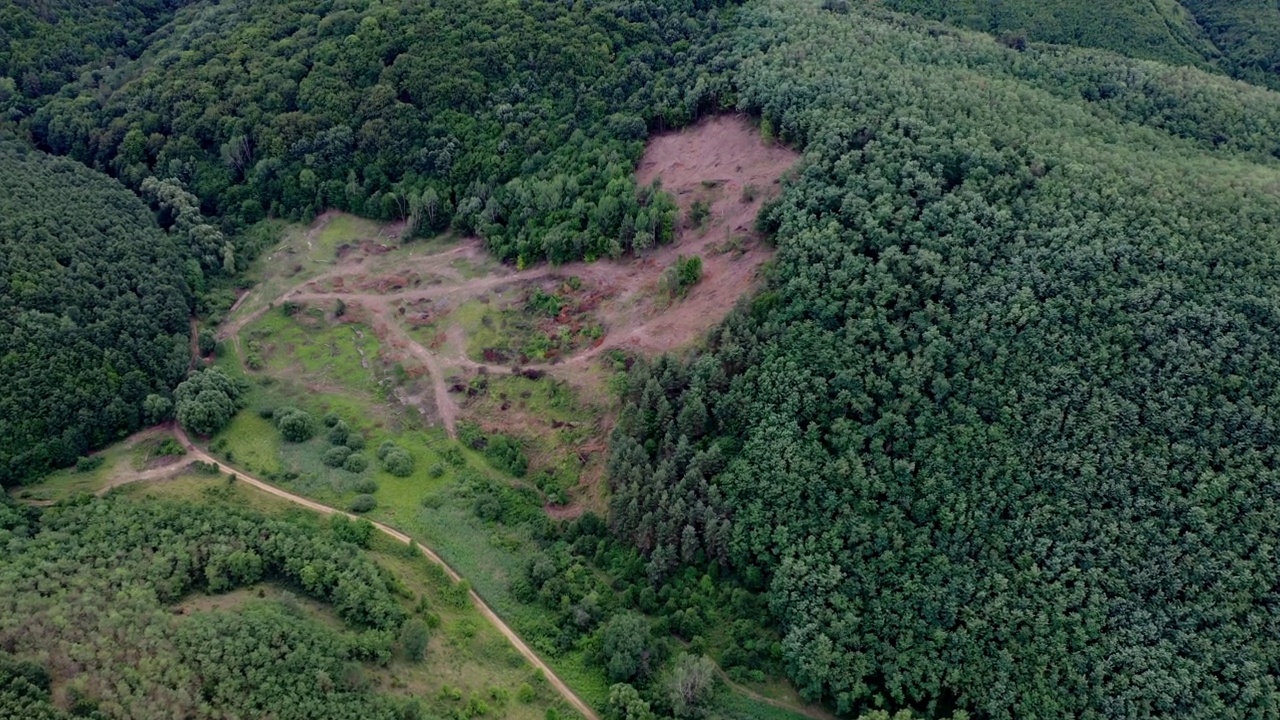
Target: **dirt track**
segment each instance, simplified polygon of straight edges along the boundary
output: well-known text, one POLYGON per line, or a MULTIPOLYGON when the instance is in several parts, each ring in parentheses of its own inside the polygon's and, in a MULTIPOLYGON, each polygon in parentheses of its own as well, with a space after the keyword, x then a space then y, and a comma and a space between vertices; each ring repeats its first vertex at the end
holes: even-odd
MULTIPOLYGON (((367 313, 377 334, 400 359, 418 362, 431 377, 436 414, 450 437, 456 438, 461 408, 448 391, 447 368, 499 374, 511 371, 507 366, 484 363, 465 357, 465 336, 450 355, 421 346, 401 325, 395 311, 405 303, 435 301, 455 305, 506 287, 577 277, 603 297, 595 313, 606 333, 600 342, 550 364, 528 365, 583 387, 600 386, 588 377, 589 361, 613 347, 657 355, 686 346, 718 324, 756 283, 759 269, 773 254, 753 232, 752 225, 764 201, 777 193, 779 179, 799 158, 790 148, 764 145, 751 123, 740 117, 716 117, 686 130, 653 138, 640 162, 637 179, 642 185, 661 178, 665 190, 675 195, 683 219, 695 202, 707 203, 710 218, 700 227, 681 226, 674 244, 655 249, 639 258, 571 263, 555 267, 544 265, 520 271, 499 266, 487 275, 465 279, 453 265, 459 261, 482 263, 487 258, 481 241, 473 238, 441 252, 404 258, 378 275, 376 258, 355 252, 340 258, 334 267, 298 283, 252 312, 236 317, 222 327, 218 335, 239 347, 241 329, 271 308, 284 302, 309 303, 342 302, 367 313), (686 297, 669 305, 659 302, 661 276, 682 254, 702 257, 703 276, 686 297), (408 288, 401 284, 407 273, 435 277, 439 284, 408 288)), ((317 222, 310 235, 322 228, 332 216, 326 212, 317 222)), ((461 328, 454 327, 450 336, 461 335, 461 328)))
MULTIPOLYGON (((189 454, 185 461, 135 475, 103 488, 97 493, 102 496, 115 487, 134 482, 157 479, 170 474, 196 461, 213 464, 222 472, 234 475, 240 480, 262 491, 325 515, 338 514, 354 519, 358 517, 286 491, 221 462, 194 445, 180 425, 174 423, 170 429, 189 454)), ((530 664, 542 671, 553 688, 576 710, 589 720, 600 720, 597 714, 562 681, 483 600, 475 591, 468 592, 473 605, 516 649, 530 664)), ((464 579, 437 554, 422 545, 418 545, 419 550, 432 562, 440 566, 454 583, 464 579)), ((410 537, 382 523, 372 522, 375 528, 390 537, 407 545, 413 541, 410 537)), ((143 432, 154 435, 154 429, 143 432)))

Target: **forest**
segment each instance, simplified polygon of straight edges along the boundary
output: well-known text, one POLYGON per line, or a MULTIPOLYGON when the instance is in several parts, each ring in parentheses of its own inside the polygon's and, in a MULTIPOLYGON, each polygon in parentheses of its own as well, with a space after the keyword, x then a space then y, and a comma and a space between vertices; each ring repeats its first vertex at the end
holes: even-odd
POLYGON ((0 582, 7 590, 0 599, 0 717, 161 717, 400 718, 398 703, 368 691, 363 665, 388 659, 407 615, 396 598, 394 582, 352 544, 289 522, 244 512, 169 503, 82 499, 40 512, 21 509, 0 495, 0 539, 8 549, 0 558, 0 582), (183 617, 169 607, 194 592, 221 593, 265 580, 276 580, 331 606, 351 629, 337 632, 289 607, 264 603, 239 612, 206 612, 183 617), (50 702, 50 678, 58 677, 68 710, 57 709, 50 702))
MULTIPOLYGON (((542 657, 584 657, 607 683, 597 708, 607 720, 725 717, 723 684, 788 679, 803 698, 849 718, 1280 718, 1280 580, 1274 537, 1280 518, 1280 7, 1263 0, 957 0, 346 0, 15 2, 0 10, 0 374, 0 486, 33 482, 147 426, 172 419, 203 438, 252 413, 262 444, 326 439, 325 468, 450 485, 411 500, 413 519, 450 502, 483 542, 531 548, 515 571, 483 580, 537 611, 511 622, 542 657), (410 442, 365 442, 366 419, 248 402, 266 383, 197 364, 227 351, 206 329, 221 321, 276 228, 337 209, 393 227, 403 244, 474 236, 506 266, 646 258, 687 223, 672 192, 634 179, 647 139, 717 113, 738 113, 803 157, 755 222, 773 255, 754 291, 698 346, 671 356, 601 355, 617 367, 602 512, 554 520, 518 438, 464 426, 437 464, 410 442)), ((326 530, 230 508, 83 496, 33 508, 1 496, 0 717, 418 717, 420 711, 370 689, 365 670, 412 651, 402 587, 360 552, 346 524, 326 530), (279 602, 177 617, 172 606, 191 594, 213 594, 273 582, 333 610, 340 628, 279 602)), ((712 282, 699 257, 679 254, 664 284, 671 303, 712 282)), ((378 482, 362 476, 353 512, 379 511, 378 482)), ((269 481, 302 481, 276 466, 269 481)))
POLYGON ((381 219, 409 219, 408 232, 436 232, 451 225, 461 233, 479 233, 498 257, 515 262, 563 261, 640 251, 671 238, 672 211, 632 181, 633 168, 649 130, 683 125, 718 106, 717 88, 705 66, 724 0, 635 0, 589 3, 442 0, 432 3, 325 0, 212 5, 198 8, 152 43, 134 66, 84 77, 23 115, 17 124, 43 149, 80 160, 138 189, 149 175, 180 180, 228 230, 270 216, 308 218, 330 207, 381 219))
POLYGON ((1094 65, 1071 53, 1011 49, 986 36, 947 35, 888 16, 828 13, 775 1, 751 6, 735 35, 740 109, 758 113, 785 139, 807 148, 804 172, 759 222, 775 233, 780 252, 767 289, 730 319, 696 360, 642 365, 633 372, 611 459, 612 527, 647 553, 651 574, 668 573, 703 553, 764 590, 784 627, 783 660, 800 688, 848 713, 871 701, 938 711, 961 706, 983 717, 1270 717, 1276 709, 1276 647, 1267 639, 1277 620, 1271 533, 1276 517, 1277 350, 1276 266, 1280 209, 1274 198, 1280 171, 1266 139, 1226 119, 1273 113, 1280 97, 1231 92, 1212 77, 1190 72, 1163 91, 1215 99, 1175 123, 1145 113, 1142 76, 1164 69, 1117 59, 1094 65), (1122 74, 1140 81, 1115 86, 1100 108, 1089 91, 1122 74))
POLYGON ((70 464, 87 452, 118 439, 150 422, 144 407, 148 396, 166 397, 186 373, 188 363, 187 334, 192 296, 184 266, 184 252, 158 227, 147 205, 118 183, 68 159, 51 157, 0 136, 0 372, 6 380, 0 395, 0 485, 10 485, 70 464))

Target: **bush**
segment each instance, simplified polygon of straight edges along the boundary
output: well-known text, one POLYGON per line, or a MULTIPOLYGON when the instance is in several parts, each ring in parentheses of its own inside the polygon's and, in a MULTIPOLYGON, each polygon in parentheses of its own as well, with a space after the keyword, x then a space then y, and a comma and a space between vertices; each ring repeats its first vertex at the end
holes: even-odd
POLYGON ((383 468, 388 472, 398 477, 408 477, 413 473, 415 465, 413 457, 406 451, 398 447, 394 447, 382 456, 383 468))
POLYGON ((407 657, 414 662, 420 662, 425 656, 430 637, 429 629, 424 621, 414 618, 405 623, 401 635, 401 644, 407 657))
POLYGON ((372 494, 377 492, 378 486, 376 482, 371 478, 362 478, 357 480, 353 488, 357 493, 364 494, 372 494))
POLYGON ((358 451, 364 449, 366 445, 366 441, 363 435, 358 431, 353 430, 349 434, 345 443, 347 447, 354 451, 358 451))
POLYGON ((360 494, 355 497, 349 506, 350 511, 356 513, 364 513, 373 510, 377 505, 376 498, 370 494, 360 494))
POLYGON ((344 421, 339 420, 331 426, 328 435, 329 442, 334 445, 345 445, 350 436, 350 430, 348 426, 344 421))
POLYGON ((439 463, 434 463, 428 470, 428 476, 432 478, 439 478, 443 476, 445 472, 445 469, 443 465, 439 463))
POLYGON ((214 353, 216 348, 216 340, 212 331, 206 328, 199 331, 197 340, 199 355, 207 357, 214 353))
POLYGON ((192 374, 175 389, 177 418, 184 428, 196 434, 206 436, 211 435, 226 426, 234 415, 243 405, 243 397, 247 391, 247 384, 242 380, 228 376, 221 368, 213 367, 192 374))
POLYGON ((370 522, 362 519, 352 520, 343 515, 336 514, 331 517, 330 527, 333 534, 337 539, 354 544, 361 547, 368 548, 374 528, 370 522))
POLYGON ((170 419, 173 414, 173 403, 166 396, 155 394, 148 394, 144 400, 143 405, 144 420, 151 425, 162 423, 170 419))
POLYGON ((364 472, 367 468, 369 463, 365 456, 357 454, 350 454, 343 464, 343 468, 347 471, 353 473, 359 473, 364 472))
POLYGON ((313 417, 308 413, 296 408, 287 407, 277 409, 274 414, 275 423, 284 438, 291 442, 303 442, 314 436, 317 430, 316 423, 313 417))
POLYGON ((322 420, 325 427, 333 428, 342 421, 338 415, 332 411, 325 414, 322 420))
POLYGON ((327 466, 336 468, 344 466, 344 464, 349 457, 351 452, 350 449, 344 446, 336 446, 328 449, 322 456, 322 462, 327 466))
POLYGON ((484 450, 486 460, 496 469, 506 472, 516 477, 524 477, 528 468, 528 461, 518 441, 508 436, 499 434, 489 438, 484 450))
POLYGON ((105 460, 102 456, 82 456, 77 459, 75 466, 76 472, 91 472, 102 466, 105 460))

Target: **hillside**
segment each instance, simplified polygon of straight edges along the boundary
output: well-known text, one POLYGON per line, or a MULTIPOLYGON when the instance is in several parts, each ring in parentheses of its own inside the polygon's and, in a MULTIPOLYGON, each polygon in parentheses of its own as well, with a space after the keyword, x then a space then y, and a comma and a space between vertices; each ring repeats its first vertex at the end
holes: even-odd
POLYGON ((157 226, 143 202, 116 182, 67 159, 54 158, 0 138, 0 373, 7 379, 0 391, 0 484, 9 485, 75 462, 77 457, 135 430, 148 420, 143 406, 149 395, 166 396, 187 371, 188 323, 190 297, 179 249, 157 226))
POLYGON ((453 228, 483 236, 492 252, 507 261, 566 260, 609 255, 670 240, 671 217, 639 200, 630 174, 648 130, 687 123, 716 106, 716 87, 704 79, 707 43, 719 25, 719 3, 660 0, 588 3, 441 0, 434 3, 292 2, 216 3, 185 13, 128 68, 70 86, 22 122, 40 147, 116 175, 135 189, 150 174, 179 177, 229 227, 267 217, 310 218, 331 207, 382 220, 409 220, 406 236, 453 228))
POLYGON ((1275 648, 1258 629, 1276 622, 1268 530, 1276 522, 1277 345, 1276 264, 1280 254, 1280 170, 1243 118, 1274 117, 1280 97, 1190 71, 1159 85, 1201 108, 1172 124, 1147 113, 1141 77, 1168 69, 1062 51, 1018 53, 980 35, 950 34, 877 14, 835 14, 779 1, 752 5, 737 31, 739 101, 781 136, 806 148, 802 173, 761 222, 775 231, 780 254, 767 291, 726 322, 705 354, 685 366, 665 361, 635 371, 611 458, 612 527, 648 554, 650 573, 665 573, 701 549, 763 586, 784 629, 783 652, 790 675, 810 697, 824 697, 846 712, 879 702, 939 711, 960 707, 984 717, 1256 717, 1274 703, 1275 648), (1126 78, 1103 107, 1070 90, 1077 78, 1126 78), (1207 122, 1223 136, 1202 139, 1207 122))

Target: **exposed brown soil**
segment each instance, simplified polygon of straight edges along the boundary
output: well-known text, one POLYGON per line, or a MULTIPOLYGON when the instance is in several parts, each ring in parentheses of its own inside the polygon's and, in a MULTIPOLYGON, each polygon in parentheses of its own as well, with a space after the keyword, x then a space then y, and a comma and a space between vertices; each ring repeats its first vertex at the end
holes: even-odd
MULTIPOLYGON (((420 408, 428 421, 439 421, 454 438, 458 420, 466 415, 465 392, 450 393, 450 386, 464 386, 477 373, 543 372, 567 381, 591 403, 608 404, 604 381, 609 374, 593 361, 610 348, 655 355, 687 347, 719 323, 758 282, 760 269, 773 252, 754 232, 754 220, 764 202, 778 193, 780 180, 799 158, 795 152, 782 146, 766 146, 747 117, 712 117, 684 131, 653 137, 639 165, 636 181, 644 185, 656 179, 677 198, 682 218, 675 242, 638 258, 536 267, 520 271, 500 266, 483 276, 466 278, 459 269, 483 265, 488 258, 479 239, 464 240, 446 251, 410 256, 393 268, 374 272, 364 263, 389 247, 370 238, 350 245, 331 269, 289 289, 268 306, 289 302, 326 305, 340 298, 350 317, 369 323, 383 344, 384 360, 403 363, 422 389, 431 388, 429 399, 416 392, 401 399, 420 408), (553 292, 574 275, 581 280, 583 290, 575 300, 575 315, 549 320, 575 329, 592 320, 604 328, 604 336, 586 346, 579 345, 543 363, 512 366, 519 358, 485 356, 481 362, 466 356, 467 338, 461 326, 449 322, 449 313, 460 304, 522 285, 539 284, 553 292), (659 289, 662 275, 682 255, 698 255, 703 261, 702 279, 682 299, 668 299, 659 289), (423 345, 406 330, 430 323, 437 327, 436 342, 423 345), (697 227, 688 221, 689 210, 697 200, 708 204, 709 216, 697 227)), ((574 493, 579 499, 599 498, 600 473, 583 474, 587 485, 574 493)), ((238 343, 240 330, 266 308, 225 325, 220 335, 238 343)), ((524 433, 555 432, 538 418, 521 418, 524 433)), ((314 238, 334 216, 324 212, 307 235, 314 238)), ((601 424, 602 435, 590 441, 603 441, 613 422, 606 417, 601 424)), ((497 418, 476 418, 483 424, 492 424, 497 418)), ((378 238, 394 237, 386 227, 378 238)), ((555 513, 577 512, 571 507, 555 513)))

